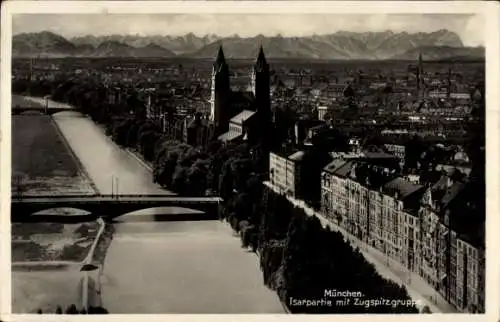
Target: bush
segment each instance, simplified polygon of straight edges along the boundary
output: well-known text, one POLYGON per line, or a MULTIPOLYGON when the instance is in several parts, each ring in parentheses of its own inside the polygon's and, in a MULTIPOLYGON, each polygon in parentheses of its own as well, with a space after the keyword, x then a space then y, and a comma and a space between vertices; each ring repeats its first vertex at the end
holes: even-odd
POLYGON ((428 307, 427 305, 423 307, 421 311, 421 313, 428 314, 432 313, 429 307, 429 305, 428 307))
MULTIPOLYGON (((94 307, 90 306, 88 309, 88 313, 85 309, 78 310, 75 304, 70 304, 66 309, 64 313, 65 314, 73 315, 78 314, 107 314, 109 313, 105 308, 98 306, 100 307, 94 307)), ((63 314, 63 310, 62 310, 61 306, 58 305, 56 309, 55 314, 63 314)), ((45 313, 41 310, 43 309, 38 309, 36 314, 43 314, 45 313)), ((46 312, 47 314, 51 314, 53 312, 46 312)))

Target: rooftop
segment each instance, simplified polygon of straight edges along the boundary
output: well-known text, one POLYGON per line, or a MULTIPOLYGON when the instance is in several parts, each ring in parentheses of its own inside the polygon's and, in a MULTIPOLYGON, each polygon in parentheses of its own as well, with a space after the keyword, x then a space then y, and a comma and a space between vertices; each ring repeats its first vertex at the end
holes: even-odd
POLYGON ((332 161, 326 166, 322 169, 325 171, 333 174, 335 171, 348 162, 349 161, 347 161, 340 159, 335 159, 332 161))
POLYGON ((449 187, 446 191, 442 199, 441 200, 443 207, 447 207, 449 203, 455 199, 461 191, 465 188, 466 184, 462 183, 455 183, 449 187))
POLYGON ((423 188, 423 186, 409 182, 400 177, 397 177, 383 186, 383 191, 388 193, 392 193, 397 192, 398 194, 398 198, 403 199, 417 191, 423 188))
POLYGON ((232 118, 231 119, 230 121, 241 125, 242 124, 252 117, 256 112, 254 111, 244 110, 232 118))
POLYGON ((304 157, 305 153, 304 151, 297 151, 287 158, 293 161, 302 161, 304 157))
POLYGON ((397 157, 396 156, 384 152, 364 151, 359 153, 355 152, 330 152, 330 154, 333 158, 354 159, 394 159, 397 157))
POLYGON ((242 134, 233 131, 229 131, 219 136, 218 139, 221 141, 226 142, 234 140, 242 136, 242 134))
POLYGON ((344 163, 332 170, 332 173, 337 176, 342 177, 347 177, 351 171, 354 166, 355 166, 355 162, 353 161, 349 161, 344 163))

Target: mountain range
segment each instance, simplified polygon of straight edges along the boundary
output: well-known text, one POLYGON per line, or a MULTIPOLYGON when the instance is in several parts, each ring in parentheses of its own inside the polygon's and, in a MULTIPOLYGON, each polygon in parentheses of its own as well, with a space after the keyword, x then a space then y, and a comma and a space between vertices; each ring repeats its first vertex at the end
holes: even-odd
POLYGON ((297 37, 269 36, 242 37, 235 35, 228 37, 221 37, 212 34, 199 37, 192 33, 181 36, 149 36, 131 35, 87 36, 67 39, 54 33, 46 31, 35 33, 26 33, 18 34, 13 37, 13 57, 126 57, 149 58, 165 58, 177 56, 195 58, 214 58, 219 47, 222 43, 226 57, 244 59, 256 57, 259 44, 263 46, 267 57, 272 58, 320 59, 324 60, 341 59, 367 59, 371 60, 386 59, 415 59, 421 52, 424 60, 484 58, 484 47, 465 47, 457 33, 446 30, 439 30, 431 33, 414 33, 385 31, 381 32, 359 32, 340 31, 332 34, 297 37))

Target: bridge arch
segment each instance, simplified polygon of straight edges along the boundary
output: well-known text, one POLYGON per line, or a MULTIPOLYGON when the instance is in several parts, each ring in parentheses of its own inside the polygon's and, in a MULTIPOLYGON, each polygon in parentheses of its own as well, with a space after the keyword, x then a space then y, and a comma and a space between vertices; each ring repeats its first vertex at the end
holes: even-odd
POLYGON ((131 211, 127 211, 121 214, 117 214, 113 219, 114 222, 147 222, 170 221, 206 220, 211 220, 216 218, 217 214, 207 210, 208 209, 202 210, 185 207, 167 206, 160 206, 156 207, 144 207, 141 209, 131 211))
POLYGON ((13 211, 11 214, 11 222, 26 222, 59 222, 72 223, 90 221, 96 220, 98 216, 87 210, 73 207, 62 207, 59 206, 55 207, 47 207, 38 209, 32 212, 29 211, 21 213, 17 213, 13 211))
POLYGON ((49 115, 62 114, 66 112, 72 112, 77 111, 76 109, 72 109, 56 108, 50 108, 47 110, 47 114, 49 115))
POLYGON ((61 198, 55 197, 36 201, 28 199, 19 201, 13 200, 11 207, 11 215, 12 221, 26 220, 32 216, 31 221, 39 217, 33 217, 34 214, 59 208, 70 208, 82 210, 91 214, 89 216, 96 218, 101 217, 108 219, 112 219, 123 215, 141 211, 148 211, 148 209, 162 209, 164 214, 167 208, 169 213, 174 209, 182 210, 184 218, 194 217, 198 216, 198 219, 206 218, 217 219, 219 202, 215 201, 202 201, 171 200, 132 200, 108 199, 100 200, 98 196, 96 201, 92 197, 75 199, 69 198, 61 198), (192 215, 188 215, 185 213, 191 213, 192 215))
POLYGON ((45 115, 47 114, 45 110, 42 108, 33 107, 31 108, 26 108, 12 109, 12 115, 27 115, 25 116, 32 115, 45 115))
POLYGON ((49 107, 39 106, 28 106, 22 107, 24 106, 20 107, 16 107, 12 108, 12 115, 21 115, 28 112, 37 112, 46 115, 52 115, 61 112, 74 111, 77 109, 73 108, 49 107))
POLYGON ((74 206, 70 207, 64 207, 58 206, 56 207, 48 208, 37 211, 31 214, 34 215, 66 215, 70 216, 75 215, 87 215, 92 213, 84 209, 75 207, 74 206))

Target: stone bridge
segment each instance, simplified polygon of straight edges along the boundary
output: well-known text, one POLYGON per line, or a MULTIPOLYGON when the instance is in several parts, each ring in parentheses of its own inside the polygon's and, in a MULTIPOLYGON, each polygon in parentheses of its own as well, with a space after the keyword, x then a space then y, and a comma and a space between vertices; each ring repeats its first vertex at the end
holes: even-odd
POLYGON ((50 107, 38 105, 28 106, 30 105, 26 106, 16 106, 12 107, 12 115, 18 115, 22 113, 30 111, 33 112, 39 112, 43 114, 50 115, 52 115, 59 112, 66 111, 70 111, 75 110, 74 108, 66 107, 50 107))
POLYGON ((58 208, 71 208, 78 209, 90 212, 94 217, 102 217, 106 219, 112 219, 121 215, 143 209, 163 207, 179 207, 202 211, 205 217, 212 219, 217 218, 218 205, 223 200, 218 197, 184 197, 164 195, 91 195, 87 196, 77 195, 62 195, 58 196, 24 196, 21 198, 13 198, 11 202, 11 218, 12 222, 28 220, 34 214, 46 210, 58 208))

